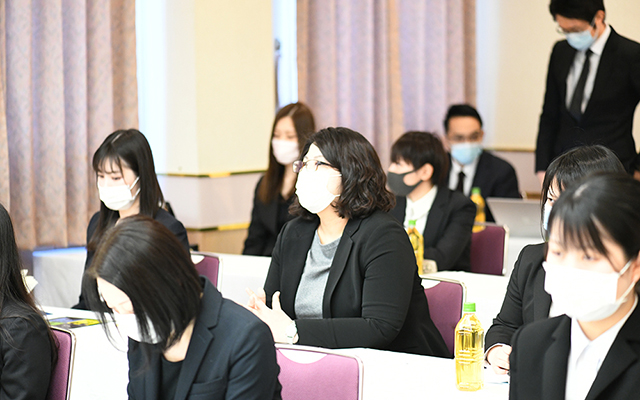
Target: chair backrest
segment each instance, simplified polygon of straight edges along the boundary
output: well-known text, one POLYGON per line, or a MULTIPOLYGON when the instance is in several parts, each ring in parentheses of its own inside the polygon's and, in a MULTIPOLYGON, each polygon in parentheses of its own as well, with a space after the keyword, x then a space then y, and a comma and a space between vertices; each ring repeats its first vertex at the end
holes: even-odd
POLYGON ((466 296, 466 287, 462 282, 444 278, 431 277, 427 277, 423 279, 423 284, 429 307, 430 316, 432 320, 442 336, 451 354, 453 354, 455 338, 455 328, 462 315, 463 306, 466 296))
POLYGON ((76 336, 70 331, 54 327, 51 328, 58 344, 57 361, 54 367, 46 399, 49 400, 68 400, 70 395, 71 381, 75 354, 76 336))
POLYGON ((279 380, 282 386, 282 400, 360 400, 362 396, 363 365, 360 359, 355 356, 338 354, 333 351, 321 348, 293 345, 292 346, 276 344, 277 360, 280 367, 279 380))
POLYGON ((505 226, 487 223, 482 225, 486 228, 481 231, 472 233, 470 258, 471 272, 478 273, 498 275, 503 275, 504 266, 507 258, 508 240, 508 228, 505 226))
POLYGON ((191 254, 192 260, 195 266, 198 273, 207 277, 212 283, 215 287, 219 287, 220 275, 221 267, 221 261, 218 255, 210 253, 192 251, 191 254))

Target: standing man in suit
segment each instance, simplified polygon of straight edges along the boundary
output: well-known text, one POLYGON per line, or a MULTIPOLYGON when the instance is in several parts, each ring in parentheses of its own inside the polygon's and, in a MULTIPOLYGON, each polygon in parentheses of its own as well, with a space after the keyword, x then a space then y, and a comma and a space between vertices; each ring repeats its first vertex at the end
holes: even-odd
MULTIPOLYGON (((514 168, 506 161, 482 149, 482 142, 484 134, 482 127, 482 119, 475 108, 467 104, 459 104, 450 106, 444 121, 445 137, 445 143, 450 152, 450 166, 448 178, 448 189, 460 191, 469 197, 472 187, 479 187, 484 198, 490 197, 521 198, 517 178, 514 168)), ((493 216, 487 206, 486 213, 487 221, 494 222, 493 216)))
POLYGON ((628 171, 636 155, 635 143, 632 134, 634 111, 640 99, 640 44, 621 36, 605 22, 605 11, 603 0, 551 0, 549 9, 558 26, 557 30, 567 38, 556 43, 550 58, 543 109, 540 119, 536 152, 536 172, 541 181, 548 165, 554 158, 572 148, 582 145, 601 144, 613 149, 628 171))

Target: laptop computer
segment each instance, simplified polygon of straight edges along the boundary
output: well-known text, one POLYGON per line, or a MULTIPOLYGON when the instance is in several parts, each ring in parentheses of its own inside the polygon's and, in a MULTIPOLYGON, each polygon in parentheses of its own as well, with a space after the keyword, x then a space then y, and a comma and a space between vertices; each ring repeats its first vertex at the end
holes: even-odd
POLYGON ((509 229, 510 235, 516 237, 524 237, 541 239, 541 213, 539 200, 533 200, 506 198, 487 198, 486 201, 492 213, 497 224, 506 225, 509 229))

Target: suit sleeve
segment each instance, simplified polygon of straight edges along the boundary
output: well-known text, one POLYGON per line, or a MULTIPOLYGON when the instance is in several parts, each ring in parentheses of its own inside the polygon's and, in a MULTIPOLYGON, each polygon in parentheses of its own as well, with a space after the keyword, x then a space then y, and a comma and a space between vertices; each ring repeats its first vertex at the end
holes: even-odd
POLYGON ((495 189, 494 197, 515 198, 521 198, 521 195, 519 189, 517 177, 516 173, 513 167, 509 164, 505 162, 503 169, 503 173, 497 181, 495 189))
POLYGON ((535 171, 545 171, 554 157, 553 151, 560 123, 562 103, 565 100, 560 98, 561 94, 561 90, 559 78, 555 76, 554 69, 558 59, 559 43, 554 46, 550 59, 547 76, 545 97, 541 116, 540 117, 536 148, 536 152, 535 171))
POLYGON ((511 345, 513 336, 516 330, 524 324, 522 307, 523 303, 523 293, 525 280, 521 277, 523 266, 523 256, 525 249, 520 253, 513 270, 507 287, 507 291, 500 311, 494 320, 492 325, 487 332, 485 338, 485 351, 495 344, 502 343, 511 345))
POLYGON ((260 216, 260 209, 264 207, 258 196, 258 190, 263 178, 261 178, 256 186, 254 194, 253 207, 252 209, 251 220, 248 230, 248 235, 244 243, 244 248, 242 252, 243 255, 256 255, 261 256, 263 254, 267 233, 268 232, 260 216))
POLYGON ((165 221, 164 219, 160 221, 176 236, 184 248, 188 251, 190 250, 187 232, 183 224, 178 220, 173 217, 167 212, 166 214, 167 220, 165 221))
POLYGON ((462 195, 452 198, 451 213, 450 211, 447 223, 439 239, 434 247, 429 247, 424 249, 424 259, 436 260, 438 270, 450 270, 454 268, 460 258, 465 252, 461 251, 470 245, 472 230, 476 212, 476 206, 471 200, 462 195))
POLYGON ((229 373, 229 377, 225 400, 278 399, 281 387, 278 379, 279 369, 276 359, 276 355, 271 332, 267 325, 256 318, 251 327, 249 325, 235 341, 229 373))
POLYGON ((45 321, 30 321, 24 318, 7 318, 3 323, 6 333, 10 336, 10 340, 2 340, 2 368, 0 382, 0 398, 16 400, 31 400, 44 399, 48 390, 51 374, 51 355, 52 349, 45 321))
MULTIPOLYGON (((336 348, 362 347, 385 348, 396 338, 405 321, 408 312, 416 270, 415 258, 408 237, 402 227, 394 221, 389 220, 371 228, 358 254, 359 272, 362 276, 362 298, 361 315, 356 317, 312 319, 296 319, 299 336, 299 344, 336 348)), ((356 257, 353 251, 348 257, 356 257)))

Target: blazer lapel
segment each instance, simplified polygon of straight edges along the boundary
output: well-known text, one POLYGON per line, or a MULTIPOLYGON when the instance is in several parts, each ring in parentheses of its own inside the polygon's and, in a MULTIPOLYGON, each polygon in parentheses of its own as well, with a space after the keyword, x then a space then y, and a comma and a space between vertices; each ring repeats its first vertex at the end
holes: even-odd
POLYGON ((559 64, 560 72, 559 76, 563 79, 560 86, 561 88, 561 95, 560 97, 562 106, 566 111, 566 106, 567 86, 566 81, 577 51, 566 43, 566 51, 563 52, 561 61, 559 64))
POLYGON ((584 112, 584 116, 581 120, 581 122, 586 120, 594 106, 592 100, 597 99, 604 92, 608 89, 609 78, 614 69, 614 65, 615 59, 614 55, 617 50, 617 34, 611 27, 611 33, 601 55, 592 92, 584 112))
POLYGON ((318 224, 317 220, 312 221, 307 221, 295 227, 295 232, 286 239, 290 241, 290 245, 286 246, 291 250, 285 255, 281 255, 280 260, 281 263, 286 263, 287 267, 287 273, 282 276, 280 289, 281 293, 281 305, 284 311, 295 320, 295 299, 301 278, 305 265, 308 252, 311 247, 312 243, 318 224), (286 295, 282 296, 283 292, 286 295))
POLYGON ((567 367, 569 353, 570 349, 571 321, 569 317, 562 316, 558 325, 552 336, 551 342, 545 353, 543 363, 543 375, 542 379, 543 385, 541 398, 548 400, 559 399, 564 399, 565 395, 567 367))
POLYGON ((424 243, 424 248, 432 247, 436 240, 436 236, 442 233, 439 227, 440 227, 445 214, 446 207, 449 196, 448 197, 449 190, 445 187, 438 187, 436 196, 429 212, 423 235, 424 243))
POLYGON ((331 318, 331 298, 336 287, 344 271, 354 243, 351 236, 357 231, 363 219, 350 219, 345 228, 341 239, 335 254, 330 268, 323 299, 323 318, 331 318))
POLYGON ((639 356, 634 347, 630 345, 630 342, 638 342, 640 339, 637 334, 640 330, 640 307, 636 306, 636 308, 621 329, 606 356, 585 400, 590 400, 595 399, 606 390, 607 386, 620 377, 630 365, 638 360, 639 356))
POLYGON ((210 328, 216 327, 219 318, 219 314, 222 303, 222 295, 206 280, 203 296, 201 300, 201 310, 196 321, 185 359, 178 380, 175 397, 176 400, 182 400, 186 399, 192 385, 208 348, 215 338, 210 328))

